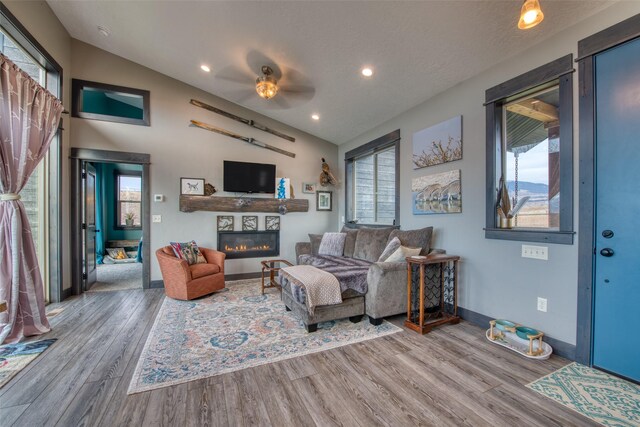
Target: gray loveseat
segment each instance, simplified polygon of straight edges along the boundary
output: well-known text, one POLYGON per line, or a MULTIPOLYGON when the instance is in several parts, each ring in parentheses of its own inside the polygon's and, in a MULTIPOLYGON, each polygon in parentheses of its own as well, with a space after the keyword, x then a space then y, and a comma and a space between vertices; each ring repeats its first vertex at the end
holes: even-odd
MULTIPOLYGON (((384 317, 405 313, 407 309, 407 268, 405 262, 378 262, 379 258, 389 241, 397 236, 403 246, 422 248, 421 255, 427 255, 431 253, 443 253, 445 251, 430 249, 433 227, 428 227, 416 230, 403 231, 391 227, 387 228, 366 228, 350 229, 345 227, 342 231, 347 234, 342 262, 346 262, 350 259, 367 261, 371 264, 365 274, 368 287, 365 297, 365 311, 371 323, 377 325, 381 323, 384 317)), ((322 236, 310 234, 310 242, 300 242, 296 244, 296 258, 298 264, 315 265, 322 269, 323 261, 318 254, 318 250, 322 236)))

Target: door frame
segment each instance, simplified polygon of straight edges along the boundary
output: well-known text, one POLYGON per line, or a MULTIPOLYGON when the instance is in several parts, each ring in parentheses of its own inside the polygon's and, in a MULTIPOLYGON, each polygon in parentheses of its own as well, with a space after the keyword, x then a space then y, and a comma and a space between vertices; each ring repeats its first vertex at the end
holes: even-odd
POLYGON ((144 243, 142 248, 143 270, 142 279, 143 289, 150 289, 150 187, 150 154, 79 148, 71 147, 70 152, 70 184, 71 206, 70 219, 71 265, 72 291, 75 296, 82 293, 82 243, 82 202, 80 198, 82 182, 81 170, 82 162, 113 163, 121 163, 138 164, 142 166, 142 234, 144 243))
POLYGON ((579 85, 579 235, 577 327, 576 348, 576 361, 588 366, 592 366, 593 322, 593 279, 595 260, 595 133, 595 104, 594 55, 636 38, 640 36, 640 13, 578 42, 579 85))

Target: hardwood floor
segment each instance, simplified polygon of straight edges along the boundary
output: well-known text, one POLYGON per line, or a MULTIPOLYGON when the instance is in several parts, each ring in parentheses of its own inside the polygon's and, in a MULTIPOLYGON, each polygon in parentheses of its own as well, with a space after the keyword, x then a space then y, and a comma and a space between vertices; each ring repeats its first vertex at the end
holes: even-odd
MULTIPOLYGON (((59 338, 57 342, 0 390, 0 425, 32 426, 45 425, 75 426, 79 425, 102 426, 139 425, 206 426, 247 425, 300 426, 325 425, 364 426, 378 425, 495 426, 597 425, 590 420, 527 389, 524 385, 568 363, 565 359, 555 357, 543 362, 530 361, 486 341, 483 330, 467 323, 440 327, 424 336, 408 331, 336 349, 174 386, 128 396, 126 392, 134 369, 164 295, 162 290, 88 293, 49 307, 64 310, 51 319, 53 330, 46 338, 59 338)), ((393 322, 401 325, 402 319, 397 317, 393 322)))

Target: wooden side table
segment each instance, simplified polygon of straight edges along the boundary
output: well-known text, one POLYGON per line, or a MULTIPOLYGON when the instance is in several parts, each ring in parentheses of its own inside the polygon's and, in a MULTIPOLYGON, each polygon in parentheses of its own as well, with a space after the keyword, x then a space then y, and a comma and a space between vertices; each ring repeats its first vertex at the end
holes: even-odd
POLYGON ((433 327, 447 323, 457 324, 460 319, 457 314, 457 275, 459 256, 442 254, 437 254, 424 257, 407 257, 407 287, 408 291, 407 304, 407 319, 403 325, 422 334, 430 332, 433 327))
POLYGON ((271 288, 278 288, 281 292, 281 286, 276 280, 276 274, 282 267, 293 266, 289 261, 281 259, 276 260, 265 260, 261 261, 262 269, 262 286, 261 293, 264 294, 264 290, 271 288), (269 280, 267 284, 265 284, 266 275, 267 271, 269 274, 269 280))

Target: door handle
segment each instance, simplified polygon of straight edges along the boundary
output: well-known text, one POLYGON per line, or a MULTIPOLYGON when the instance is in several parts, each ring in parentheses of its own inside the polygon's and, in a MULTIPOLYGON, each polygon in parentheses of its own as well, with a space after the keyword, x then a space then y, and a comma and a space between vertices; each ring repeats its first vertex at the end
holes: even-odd
POLYGON ((605 257, 610 257, 614 255, 614 251, 610 248, 603 248, 600 252, 601 255, 605 257))
POLYGON ((93 231, 96 233, 101 232, 99 231, 101 230, 97 229, 93 231))

